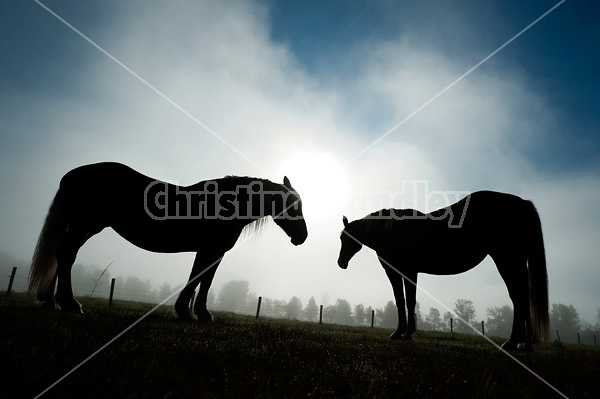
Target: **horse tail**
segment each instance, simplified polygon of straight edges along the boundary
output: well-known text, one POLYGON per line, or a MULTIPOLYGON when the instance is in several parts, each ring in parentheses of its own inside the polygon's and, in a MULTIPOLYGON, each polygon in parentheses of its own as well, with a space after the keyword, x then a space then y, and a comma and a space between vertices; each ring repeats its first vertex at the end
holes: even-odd
POLYGON ((530 232, 531 236, 528 259, 530 309, 532 324, 533 342, 545 341, 549 341, 549 325, 548 302, 548 281, 546 261, 541 221, 538 213, 532 202, 528 201, 531 228, 530 232))
POLYGON ((56 252, 66 233, 68 224, 66 214, 64 193, 64 189, 59 189, 53 200, 40 233, 35 249, 30 270, 28 292, 36 295, 37 300, 42 300, 49 286, 57 271, 57 263, 56 252))

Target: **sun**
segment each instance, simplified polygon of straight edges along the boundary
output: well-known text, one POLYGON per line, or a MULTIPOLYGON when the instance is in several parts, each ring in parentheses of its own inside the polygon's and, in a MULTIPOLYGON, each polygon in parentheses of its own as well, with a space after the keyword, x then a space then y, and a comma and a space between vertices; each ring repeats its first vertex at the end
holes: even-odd
POLYGON ((331 154, 324 152, 309 152, 304 151, 295 153, 281 162, 277 174, 287 176, 293 186, 299 193, 302 199, 304 215, 308 223, 312 224, 332 220, 340 221, 348 196, 348 177, 341 163, 331 154))

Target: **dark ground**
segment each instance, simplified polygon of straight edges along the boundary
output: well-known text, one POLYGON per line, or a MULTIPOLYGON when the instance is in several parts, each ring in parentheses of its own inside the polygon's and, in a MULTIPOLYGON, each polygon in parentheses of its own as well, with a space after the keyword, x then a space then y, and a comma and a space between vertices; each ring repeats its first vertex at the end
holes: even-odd
MULTIPOLYGON (((389 330, 313 324, 301 322, 264 319, 228 314, 217 314, 215 324, 182 323, 175 320, 169 308, 151 314, 53 387, 43 397, 78 398, 82 397, 173 398, 253 397, 380 398, 410 397, 557 398, 562 397, 530 372, 481 337, 444 333, 417 333, 413 343, 389 341, 389 330)), ((0 295, 0 398, 35 397, 140 318, 151 306, 131 303, 116 303, 113 311, 109 311, 105 300, 83 300, 85 315, 78 315, 40 309, 18 294, 0 295)), ((569 398, 600 397, 600 347, 550 344, 536 349, 535 353, 514 353, 514 357, 569 398)))

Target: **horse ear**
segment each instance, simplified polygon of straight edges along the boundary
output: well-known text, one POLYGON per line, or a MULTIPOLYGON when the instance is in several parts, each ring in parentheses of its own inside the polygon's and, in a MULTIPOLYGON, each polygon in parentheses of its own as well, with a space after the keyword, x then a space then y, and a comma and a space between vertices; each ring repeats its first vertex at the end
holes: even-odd
POLYGON ((348 221, 347 217, 345 216, 343 216, 343 222, 345 227, 348 227, 349 222, 348 221))
POLYGON ((288 178, 286 177, 288 176, 284 176, 284 186, 288 188, 289 189, 293 188, 292 187, 290 182, 288 178))

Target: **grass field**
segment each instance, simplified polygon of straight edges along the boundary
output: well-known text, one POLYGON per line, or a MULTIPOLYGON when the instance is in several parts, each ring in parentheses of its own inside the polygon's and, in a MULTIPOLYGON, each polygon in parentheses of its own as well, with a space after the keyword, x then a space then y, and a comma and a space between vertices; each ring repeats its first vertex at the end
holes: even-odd
MULTIPOLYGON (((159 309, 117 339, 47 392, 43 397, 78 398, 86 397, 167 398, 257 397, 268 398, 299 397, 334 398, 463 397, 557 398, 562 397, 535 376, 481 337, 444 333, 417 332, 414 343, 388 340, 389 330, 338 326, 255 318, 217 313, 215 324, 179 323, 172 315, 171 309, 159 309)), ((35 397, 140 318, 151 306, 117 302, 112 311, 108 310, 106 300, 82 300, 86 314, 78 315, 40 309, 18 294, 0 297, 0 394, 2 398, 35 397)), ((516 358, 569 398, 598 397, 600 390, 600 350, 596 347, 553 344, 538 348, 534 353, 514 353, 516 358)))

